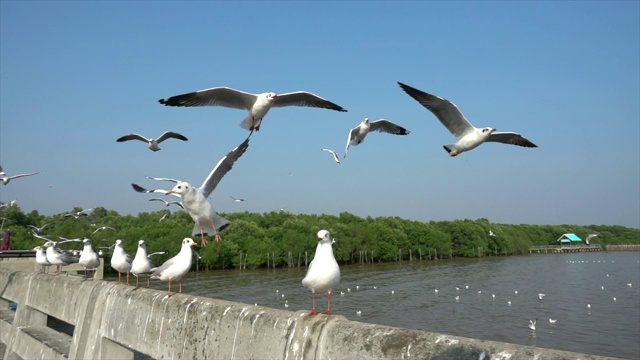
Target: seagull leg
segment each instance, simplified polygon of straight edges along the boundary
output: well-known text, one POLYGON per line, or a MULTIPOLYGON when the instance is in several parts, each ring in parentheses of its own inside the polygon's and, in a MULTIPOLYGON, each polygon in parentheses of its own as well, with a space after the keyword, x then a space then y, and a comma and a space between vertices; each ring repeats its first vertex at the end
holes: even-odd
POLYGON ((129 272, 127 272, 126 275, 126 281, 127 279, 126 285, 129 285, 129 272))
POLYGON ((168 287, 169 287, 168 293, 168 297, 170 297, 174 295, 175 294, 171 292, 171 281, 169 278, 169 283, 168 287))
POLYGON ((147 288, 151 287, 150 286, 150 276, 147 277, 148 281, 147 288))
POLYGON ((179 293, 182 293, 182 287, 181 289, 182 282, 183 281, 179 280, 179 293))
POLYGON ((121 284, 121 274, 122 273, 118 272, 118 276, 119 280, 118 279, 118 284, 121 284))
POLYGON ((200 228, 201 236, 201 246, 205 248, 208 243, 206 239, 204 229, 203 229, 201 224, 199 222, 198 224, 200 228))
POLYGON ((319 313, 316 309, 315 303, 316 297, 316 295, 315 290, 312 294, 312 309, 310 313, 307 315, 314 315, 319 313))
POLYGON ((332 294, 331 292, 328 292, 328 305, 327 310, 322 314, 332 314, 331 310, 330 309, 330 305, 332 294))

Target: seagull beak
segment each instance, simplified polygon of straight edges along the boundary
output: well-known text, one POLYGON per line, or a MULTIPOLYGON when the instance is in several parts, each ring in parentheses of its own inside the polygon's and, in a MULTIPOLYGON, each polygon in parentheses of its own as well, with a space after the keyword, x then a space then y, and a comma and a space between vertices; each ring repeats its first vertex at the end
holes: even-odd
POLYGON ((272 98, 275 99, 276 99, 278 95, 276 94, 274 94, 272 98))
POLYGON ((193 245, 197 246, 201 246, 196 242, 194 240, 194 244, 193 245))

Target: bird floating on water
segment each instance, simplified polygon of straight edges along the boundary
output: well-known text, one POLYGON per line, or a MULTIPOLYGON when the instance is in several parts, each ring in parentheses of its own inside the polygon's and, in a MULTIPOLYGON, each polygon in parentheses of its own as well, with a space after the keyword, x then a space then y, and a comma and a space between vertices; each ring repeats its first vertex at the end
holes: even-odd
POLYGON ((220 106, 239 109, 244 109, 249 111, 248 115, 240 124, 241 127, 251 131, 259 131, 262 121, 264 117, 272 107, 279 107, 294 106, 324 108, 342 112, 346 112, 347 110, 336 104, 312 93, 304 91, 298 91, 289 93, 277 94, 272 92, 268 92, 259 94, 254 94, 226 87, 215 87, 160 99, 158 102, 166 106, 188 107, 201 106, 220 106))
POLYGON ((440 121, 452 134, 458 138, 456 143, 443 146, 450 156, 456 156, 463 152, 471 150, 485 142, 497 142, 527 147, 538 147, 530 141, 519 134, 514 132, 497 132, 495 128, 490 127, 478 128, 474 127, 465 117, 455 104, 446 99, 422 91, 402 83, 398 82, 401 88, 409 95, 434 114, 440 121))
POLYGON ((534 320, 529 320, 529 328, 534 331, 536 330, 536 326, 537 318, 534 320))

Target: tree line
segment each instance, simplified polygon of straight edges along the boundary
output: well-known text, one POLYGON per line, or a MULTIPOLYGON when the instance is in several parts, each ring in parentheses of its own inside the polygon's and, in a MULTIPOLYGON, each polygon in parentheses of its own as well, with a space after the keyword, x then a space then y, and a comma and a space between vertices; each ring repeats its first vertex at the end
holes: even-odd
MULTIPOLYGON (((534 245, 557 245, 556 240, 564 233, 574 233, 584 239, 590 234, 599 234, 591 240, 591 244, 640 244, 640 229, 614 225, 540 225, 491 223, 488 219, 422 222, 393 217, 364 218, 345 212, 335 215, 294 214, 286 211, 275 211, 266 213, 237 212, 219 214, 233 222, 221 234, 223 240, 219 243, 209 240, 209 246, 197 249, 199 269, 252 268, 306 266, 312 259, 315 251, 317 230, 328 229, 336 241, 333 247, 337 261, 342 264, 384 262, 419 259, 441 259, 455 257, 501 256, 524 254, 534 245)), ((29 225, 38 227, 49 224, 40 234, 54 241, 60 237, 71 238, 89 237, 97 251, 102 247, 106 258, 111 257, 108 248, 118 239, 123 240, 125 249, 131 256, 135 256, 138 240, 142 239, 146 241, 149 252, 164 251, 168 253, 153 259, 158 264, 179 252, 182 239, 190 236, 194 223, 185 211, 167 211, 143 212, 136 215, 121 215, 114 211, 99 207, 78 218, 61 214, 50 216, 41 215, 35 210, 25 214, 16 206, 3 208, 0 213, 3 230, 11 229, 11 245, 13 249, 31 249, 44 243, 30 233, 34 231, 29 225), (95 231, 102 226, 114 227, 116 231, 108 229, 95 231)), ((80 242, 62 244, 63 249, 82 249, 80 242)), ((70 212, 77 212, 83 209, 75 208, 70 212)), ((193 240, 201 242, 197 236, 193 240)))

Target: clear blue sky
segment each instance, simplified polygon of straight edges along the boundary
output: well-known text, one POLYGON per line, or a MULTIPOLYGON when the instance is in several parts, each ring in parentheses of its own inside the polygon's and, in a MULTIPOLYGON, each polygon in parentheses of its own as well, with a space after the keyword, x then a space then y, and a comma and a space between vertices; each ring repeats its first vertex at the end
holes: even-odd
POLYGON ((157 99, 210 87, 227 86, 254 93, 308 90, 348 108, 346 113, 310 108, 273 108, 265 118, 260 132, 253 134, 249 149, 220 183, 210 200, 219 212, 266 212, 283 208, 294 213, 336 214, 345 211, 364 217, 393 216, 424 221, 486 218, 495 223, 640 225, 640 6, 638 1, 497 2, 113 2, 0 1, 0 163, 8 174, 41 171, 40 175, 15 180, 0 189, 0 201, 7 202, 16 197, 25 213, 35 209, 46 215, 99 206, 127 215, 164 208, 131 188, 132 181, 146 187, 171 188, 172 184, 146 180, 145 176, 179 178, 199 185, 220 158, 244 140, 248 132, 237 125, 247 115, 244 111, 219 107, 171 108, 158 104, 157 99), (533 149, 490 143, 451 159, 441 147, 455 140, 436 118, 398 87, 397 80, 454 101, 474 125, 520 132, 540 147, 533 149), (331 147, 343 154, 348 131, 364 118, 388 118, 412 131, 407 137, 373 133, 338 166, 321 147, 331 147), (166 130, 182 132, 190 141, 166 141, 155 154, 140 142, 115 143, 117 138, 132 131, 154 137, 166 130), (244 203, 233 203, 229 195, 246 199, 244 203))

